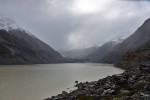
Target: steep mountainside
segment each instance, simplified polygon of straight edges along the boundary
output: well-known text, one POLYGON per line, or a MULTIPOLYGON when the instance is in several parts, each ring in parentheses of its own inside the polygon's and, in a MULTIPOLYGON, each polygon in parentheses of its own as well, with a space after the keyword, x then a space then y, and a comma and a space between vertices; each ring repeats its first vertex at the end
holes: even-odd
POLYGON ((55 63, 64 62, 64 58, 56 51, 48 45, 37 38, 24 30, 17 25, 13 19, 7 18, 1 18, 0 21, 0 64, 34 64, 51 63, 55 63))
MULTIPOLYGON (((119 48, 114 48, 116 49, 112 52, 107 54, 108 55, 104 57, 100 62, 104 62, 117 63, 120 61, 122 61, 122 59, 130 57, 132 58, 131 55, 134 56, 136 55, 137 56, 141 58, 145 57, 145 56, 150 54, 150 19, 149 19, 147 20, 146 20, 142 26, 138 28, 135 32, 121 43, 118 47, 119 48)), ((129 60, 133 63, 131 59, 129 60)), ((138 62, 137 60, 136 63, 138 62)))
POLYGON ((124 40, 120 47, 121 50, 128 51, 132 51, 143 46, 147 43, 150 42, 150 19, 149 19, 145 21, 143 25, 136 30, 129 38, 125 39, 125 42, 124 40))

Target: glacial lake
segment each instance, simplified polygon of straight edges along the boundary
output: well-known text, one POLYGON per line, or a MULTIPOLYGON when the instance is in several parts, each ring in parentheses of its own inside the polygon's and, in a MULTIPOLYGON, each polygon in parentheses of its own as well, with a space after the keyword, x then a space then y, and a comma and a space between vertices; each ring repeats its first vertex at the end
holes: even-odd
POLYGON ((102 78, 115 74, 118 74, 124 72, 121 69, 113 67, 113 65, 107 64, 86 63, 83 64, 81 63, 68 63, 64 64, 54 64, 24 65, 1 65, 0 68, 0 100, 42 100, 53 95, 60 94, 63 90, 70 91, 66 88, 74 89, 72 85, 75 85, 75 81, 83 82, 88 81, 95 81, 102 78))

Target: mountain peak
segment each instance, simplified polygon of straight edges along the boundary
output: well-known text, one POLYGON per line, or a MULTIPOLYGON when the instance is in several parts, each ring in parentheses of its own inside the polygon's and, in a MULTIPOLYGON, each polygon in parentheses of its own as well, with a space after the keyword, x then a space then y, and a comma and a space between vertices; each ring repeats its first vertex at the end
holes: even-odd
POLYGON ((150 23, 150 18, 149 18, 143 23, 150 23))
POLYGON ((131 35, 128 33, 123 33, 119 34, 112 38, 111 41, 112 42, 116 45, 117 44, 122 43, 125 39, 129 37, 131 35))
POLYGON ((21 29, 21 27, 15 22, 16 21, 11 18, 5 17, 1 15, 0 16, 0 29, 4 29, 8 31, 14 29, 21 29))

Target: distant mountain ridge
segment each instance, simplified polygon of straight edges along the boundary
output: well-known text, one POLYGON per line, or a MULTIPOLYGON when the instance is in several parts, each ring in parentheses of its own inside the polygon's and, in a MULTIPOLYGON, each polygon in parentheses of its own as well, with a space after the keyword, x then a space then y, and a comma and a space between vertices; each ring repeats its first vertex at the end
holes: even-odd
POLYGON ((78 59, 82 60, 87 59, 87 56, 92 53, 98 51, 96 50, 100 47, 96 46, 91 47, 82 49, 74 49, 66 51, 60 51, 62 55, 63 55, 67 58, 78 59))
POLYGON ((117 48, 118 45, 122 43, 125 38, 120 34, 111 40, 107 42, 100 46, 99 45, 86 48, 82 49, 73 49, 68 51, 64 51, 62 52, 61 50, 61 54, 68 58, 80 59, 85 60, 91 62, 96 62, 98 61, 110 52, 114 50, 116 48, 117 48))
POLYGON ((16 23, 13 19, 9 18, 7 18, 1 17, 0 20, 0 57, 0 64, 35 64, 52 63, 57 63, 64 62, 64 58, 56 51, 48 45, 37 38, 23 29, 18 25, 16 23))

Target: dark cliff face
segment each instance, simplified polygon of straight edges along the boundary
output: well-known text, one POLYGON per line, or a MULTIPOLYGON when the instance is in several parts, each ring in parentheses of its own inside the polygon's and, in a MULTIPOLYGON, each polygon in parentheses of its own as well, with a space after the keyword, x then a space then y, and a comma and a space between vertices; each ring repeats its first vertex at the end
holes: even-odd
POLYGON ((4 30, 0 30, 0 64, 35 64, 52 63, 57 63, 64 62, 64 58, 56 51, 53 49, 48 45, 40 40, 34 36, 30 34, 27 33, 23 30, 15 29, 17 30, 10 30, 8 31, 4 30))

